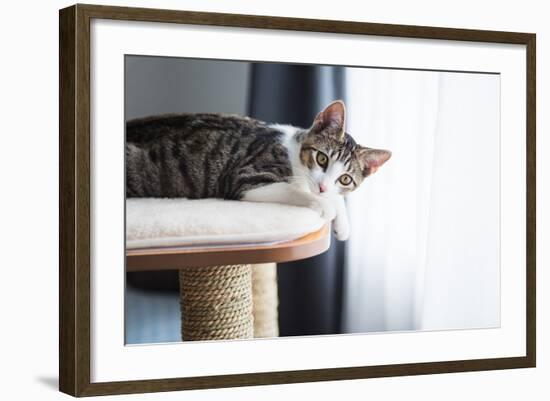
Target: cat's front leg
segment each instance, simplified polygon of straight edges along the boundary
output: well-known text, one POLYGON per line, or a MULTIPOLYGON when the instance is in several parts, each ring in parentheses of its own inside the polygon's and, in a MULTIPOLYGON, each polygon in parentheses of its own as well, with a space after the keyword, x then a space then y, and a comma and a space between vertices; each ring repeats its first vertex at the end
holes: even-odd
POLYGON ((321 197, 305 191, 293 184, 282 182, 266 185, 246 191, 243 195, 241 199, 245 201, 262 202, 270 202, 279 203, 310 208, 319 212, 321 216, 328 221, 332 221, 336 215, 336 209, 332 198, 321 197))
POLYGON ((332 228, 334 233, 337 240, 344 241, 349 238, 350 230, 349 220, 347 214, 346 206, 345 204, 344 197, 340 195, 337 195, 334 200, 336 212, 336 216, 332 224, 332 228))

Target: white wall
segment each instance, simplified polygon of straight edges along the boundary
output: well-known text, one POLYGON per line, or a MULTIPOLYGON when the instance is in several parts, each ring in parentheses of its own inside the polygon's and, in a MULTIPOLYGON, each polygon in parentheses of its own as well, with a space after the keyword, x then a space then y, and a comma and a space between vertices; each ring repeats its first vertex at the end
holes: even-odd
MULTIPOLYGON (((57 118, 58 69, 57 8, 69 5, 70 1, 5 2, 1 27, 2 61, 0 65, 0 97, 2 104, 0 167, 2 185, 0 214, 3 276, 0 285, 2 320, 0 334, 0 366, 3 377, 0 392, 5 399, 69 399, 54 389, 57 375, 57 118)), ((550 84, 547 72, 550 68, 550 28, 544 2, 532 0, 517 2, 465 0, 450 3, 431 0, 370 2, 359 2, 354 0, 302 2, 288 0, 268 1, 159 0, 154 1, 96 1, 105 4, 263 14, 318 18, 534 32, 538 32, 538 183, 538 222, 539 246, 538 265, 539 365, 537 369, 423 376, 202 391, 119 397, 106 397, 101 399, 196 400, 234 399, 239 400, 280 400, 307 396, 316 399, 367 399, 478 400, 484 399, 513 400, 520 399, 547 400, 550 369, 550 349, 542 337, 548 337, 550 298, 542 288, 548 289, 548 247, 543 245, 550 241, 548 208, 550 185, 550 140, 548 134, 550 119, 545 111, 549 109, 550 84)))

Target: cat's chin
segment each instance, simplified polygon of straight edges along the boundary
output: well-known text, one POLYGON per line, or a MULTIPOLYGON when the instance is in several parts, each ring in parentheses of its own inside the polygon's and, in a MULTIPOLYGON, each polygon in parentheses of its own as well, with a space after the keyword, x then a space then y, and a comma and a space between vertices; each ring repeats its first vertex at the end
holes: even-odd
POLYGON ((308 186, 309 191, 313 194, 317 196, 324 197, 328 198, 334 195, 333 193, 329 192, 321 192, 318 186, 308 186))
POLYGON ((315 192, 316 195, 325 198, 332 199, 338 195, 338 193, 332 192, 323 192, 321 193, 318 189, 317 192, 315 192))

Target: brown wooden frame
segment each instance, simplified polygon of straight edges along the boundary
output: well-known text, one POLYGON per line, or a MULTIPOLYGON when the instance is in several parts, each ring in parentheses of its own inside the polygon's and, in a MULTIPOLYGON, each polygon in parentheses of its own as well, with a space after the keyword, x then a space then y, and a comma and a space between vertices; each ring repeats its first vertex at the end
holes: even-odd
POLYGON ((60 10, 59 18, 60 34, 60 196, 59 337, 59 389, 73 396, 83 396, 239 386, 396 376, 531 367, 536 364, 535 225, 535 174, 536 144, 535 131, 536 109, 535 64, 536 34, 505 32, 306 19, 164 10, 87 5, 80 4, 60 10), (90 22, 91 18, 179 23, 203 25, 339 33, 401 37, 518 44, 526 45, 527 87, 527 140, 526 290, 526 357, 516 357, 373 366, 273 372, 185 378, 90 383, 90 106, 90 22))

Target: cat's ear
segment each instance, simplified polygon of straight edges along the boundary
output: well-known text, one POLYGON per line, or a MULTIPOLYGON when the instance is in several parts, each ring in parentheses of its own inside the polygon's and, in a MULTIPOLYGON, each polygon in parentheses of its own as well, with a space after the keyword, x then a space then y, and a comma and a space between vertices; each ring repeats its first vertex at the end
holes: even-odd
POLYGON ((345 106, 343 100, 336 100, 330 104, 322 111, 317 115, 313 123, 313 129, 316 131, 327 130, 331 134, 338 135, 342 140, 344 136, 345 118, 345 106))
POLYGON ((391 156, 391 152, 387 150, 367 148, 365 147, 361 147, 356 150, 358 158, 361 164, 362 172, 365 177, 372 174, 388 160, 391 156))

